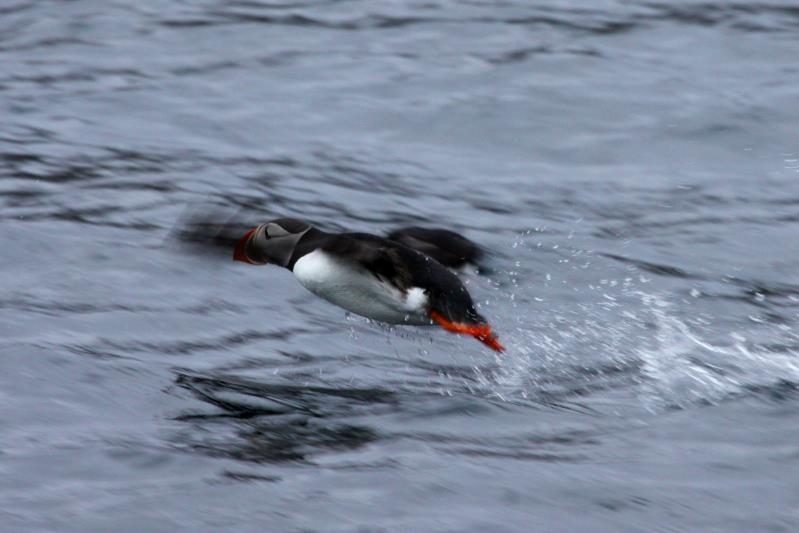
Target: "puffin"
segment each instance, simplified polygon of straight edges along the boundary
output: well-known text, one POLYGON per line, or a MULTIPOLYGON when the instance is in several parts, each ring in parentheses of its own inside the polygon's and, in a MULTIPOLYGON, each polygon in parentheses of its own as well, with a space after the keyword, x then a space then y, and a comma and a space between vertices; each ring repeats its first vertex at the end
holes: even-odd
POLYGON ((406 227, 395 230, 388 234, 387 238, 423 253, 447 267, 457 269, 470 264, 475 266, 485 253, 476 243, 457 233, 449 230, 438 228, 406 227))
POLYGON ((459 278, 447 267, 474 256, 474 252, 448 251, 443 263, 432 249, 447 248, 446 244, 437 246, 418 245, 434 236, 442 243, 471 242, 456 234, 443 229, 431 234, 429 230, 413 227, 390 238, 366 233, 327 233, 302 220, 291 218, 280 218, 258 225, 239 238, 233 249, 233 259, 251 265, 276 265, 290 270, 300 284, 314 294, 355 314, 389 324, 428 326, 438 325, 449 332, 471 336, 497 352, 505 351, 488 322, 477 310, 469 293, 459 278))

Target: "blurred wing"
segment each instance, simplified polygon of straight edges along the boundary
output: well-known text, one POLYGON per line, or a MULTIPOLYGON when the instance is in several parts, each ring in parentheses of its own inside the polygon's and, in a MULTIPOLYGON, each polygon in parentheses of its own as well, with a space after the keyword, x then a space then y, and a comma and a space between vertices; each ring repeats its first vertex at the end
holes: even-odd
POLYGON ((479 246, 470 240, 454 232, 445 229, 433 228, 408 227, 395 230, 388 235, 389 239, 434 258, 445 266, 456 268, 460 267, 467 263, 474 263, 483 256, 483 251, 479 246))
POLYGON ((232 211, 216 205, 206 206, 193 206, 187 209, 176 223, 166 240, 166 244, 171 248, 179 248, 182 252, 201 257, 223 259, 229 261, 233 250, 243 234, 254 225, 245 223, 239 211, 232 211))

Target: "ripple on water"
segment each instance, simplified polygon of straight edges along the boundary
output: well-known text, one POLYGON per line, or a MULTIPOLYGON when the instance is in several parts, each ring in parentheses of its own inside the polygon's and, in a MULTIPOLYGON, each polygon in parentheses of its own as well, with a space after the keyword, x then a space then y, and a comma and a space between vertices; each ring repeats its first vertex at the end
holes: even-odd
POLYGON ((188 3, 150 1, 95 4, 14 1, 0 6, 0 112, 0 248, 4 287, 0 297, 0 452, 3 456, 0 513, 11 530, 241 529, 310 530, 381 528, 393 531, 565 529, 795 530, 796 403, 799 378, 797 212, 795 153, 795 39, 799 10, 787 2, 597 2, 585 7, 554 3, 437 0, 425 3, 209 1, 188 3), (407 225, 441 225, 464 233, 490 250, 479 271, 461 274, 508 350, 501 355, 488 352, 477 342, 434 329, 382 327, 346 314, 307 293, 284 270, 232 264, 229 247, 247 227, 277 216, 304 217, 328 229, 382 233, 407 225), (222 243, 218 262, 176 245, 222 243), (191 223, 192 210, 227 224, 218 234, 191 223))

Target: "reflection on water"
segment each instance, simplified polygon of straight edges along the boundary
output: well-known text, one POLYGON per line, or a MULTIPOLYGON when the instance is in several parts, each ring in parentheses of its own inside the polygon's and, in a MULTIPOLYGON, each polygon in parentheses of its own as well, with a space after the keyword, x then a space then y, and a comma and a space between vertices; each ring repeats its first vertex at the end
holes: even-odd
POLYGON ((344 450, 357 448, 380 438, 378 433, 368 427, 338 422, 338 418, 344 417, 361 407, 372 407, 376 404, 393 404, 391 391, 363 389, 340 389, 317 387, 274 385, 231 379, 206 378, 179 374, 176 383, 220 411, 212 414, 182 414, 177 419, 193 425, 193 431, 184 433, 189 446, 195 450, 214 455, 222 455, 242 460, 259 462, 268 461, 304 460, 318 450, 344 450), (228 441, 231 425, 235 428, 235 442, 228 441), (237 395, 244 398, 240 399, 229 395, 237 395), (196 443, 190 439, 202 439, 196 443), (222 431, 215 431, 221 425, 222 431))

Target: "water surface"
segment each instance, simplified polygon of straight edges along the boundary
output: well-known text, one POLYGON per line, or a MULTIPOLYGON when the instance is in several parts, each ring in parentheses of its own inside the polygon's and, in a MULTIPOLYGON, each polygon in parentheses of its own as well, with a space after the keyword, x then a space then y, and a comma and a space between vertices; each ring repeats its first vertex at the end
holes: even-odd
POLYGON ((219 1, 67 2, 12 0, 0 6, 0 262, 0 520, 3 531, 795 531, 799 526, 799 151, 797 132, 799 9, 791 2, 513 2, 219 1), (208 204, 246 214, 254 224, 279 216, 305 217, 326 229, 383 233, 403 225, 441 225, 461 232, 491 250, 484 274, 466 273, 468 286, 509 350, 498 356, 470 339, 422 328, 387 328, 350 315, 308 294, 282 269, 203 261, 181 252, 168 237, 187 207, 208 204))

